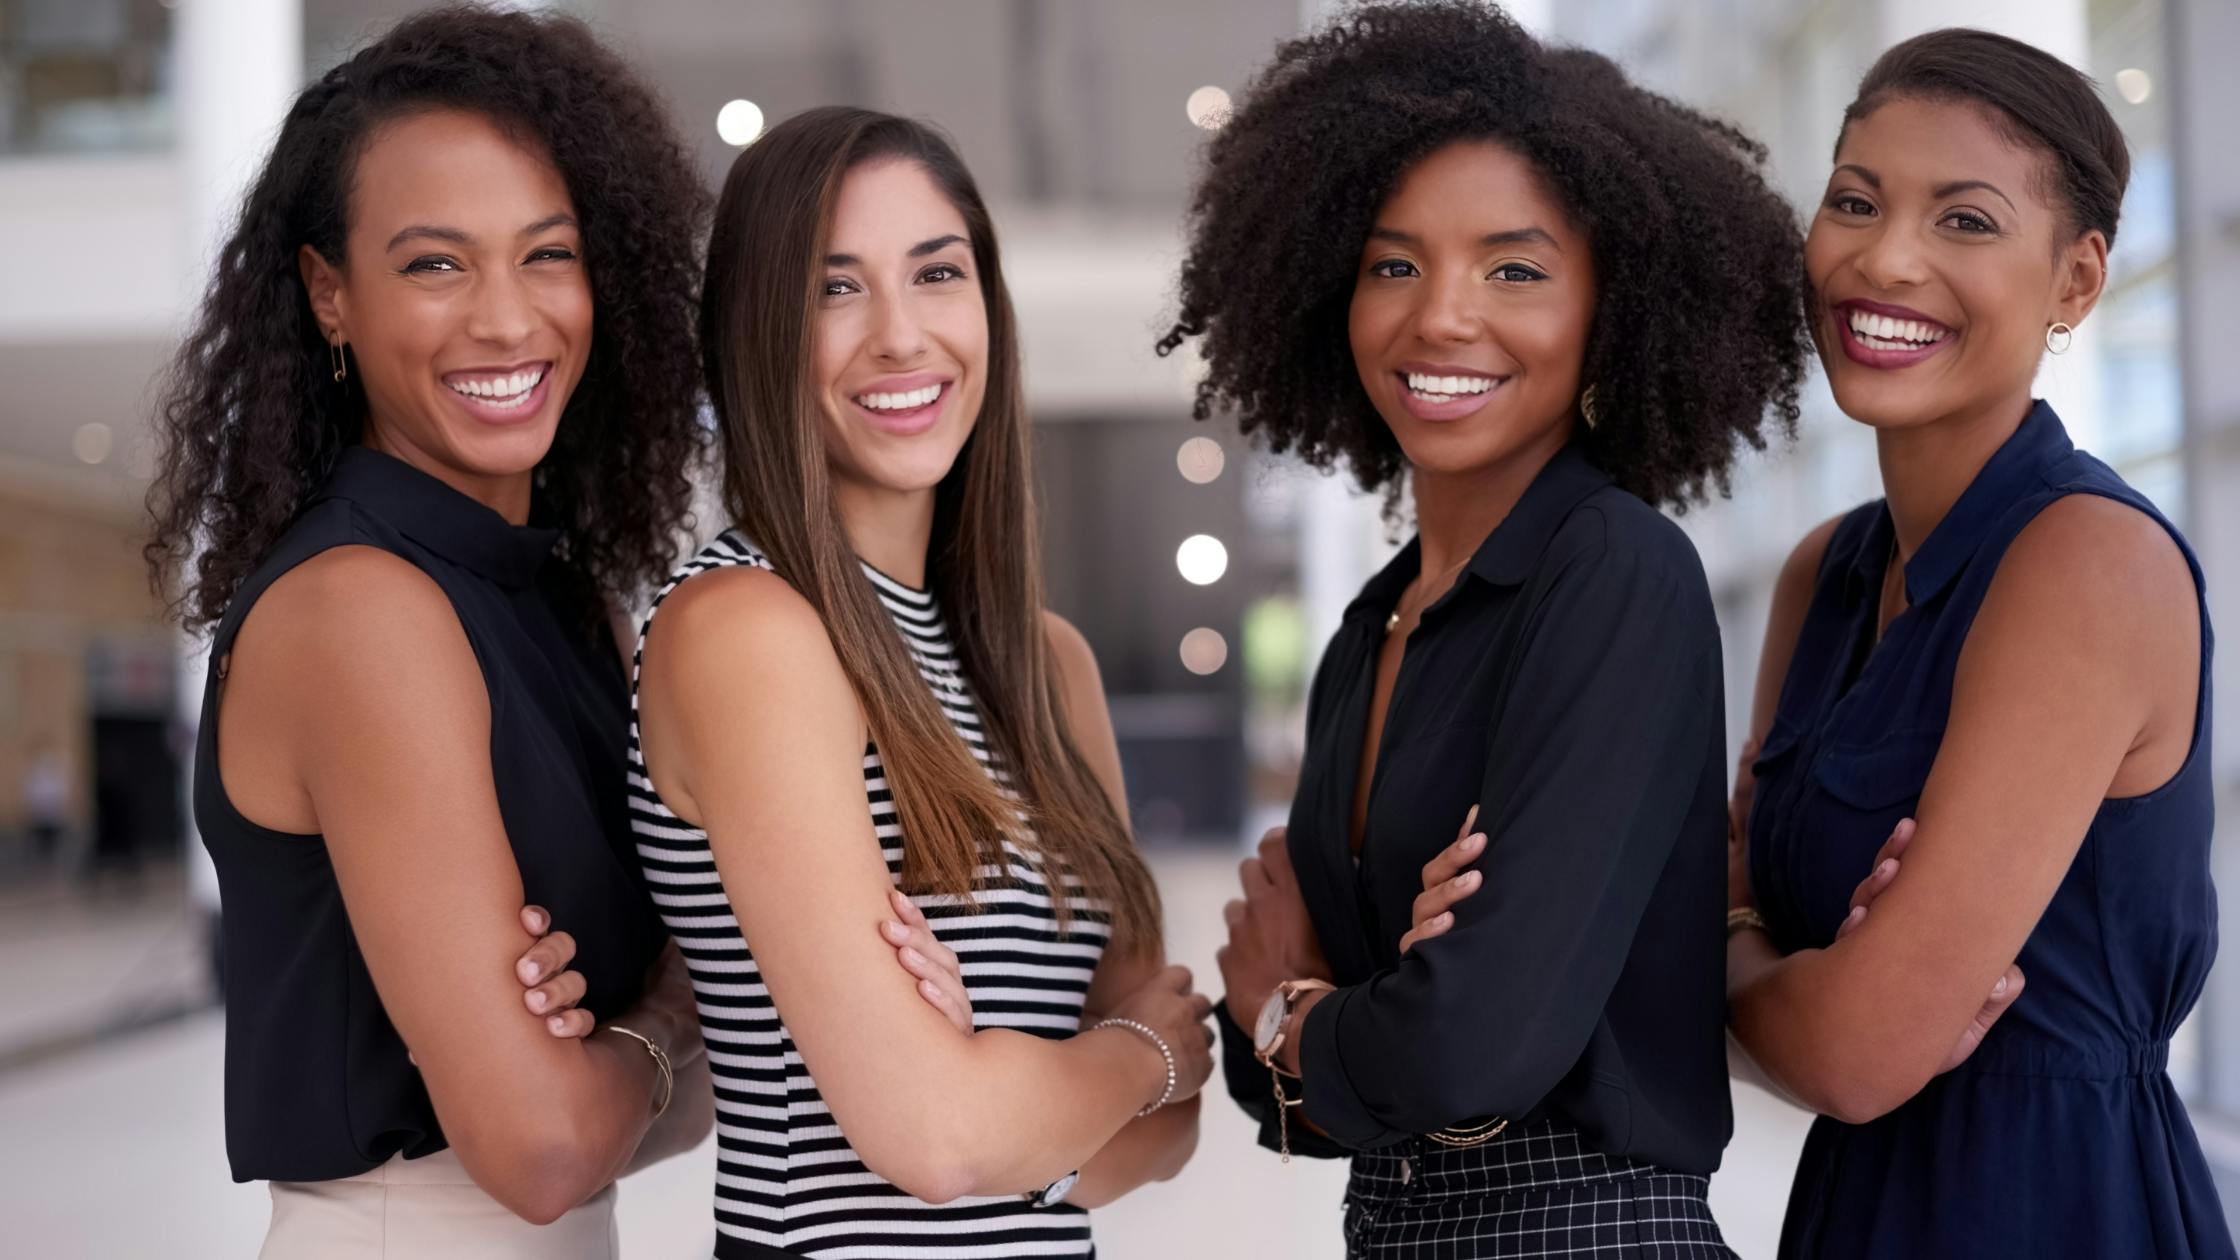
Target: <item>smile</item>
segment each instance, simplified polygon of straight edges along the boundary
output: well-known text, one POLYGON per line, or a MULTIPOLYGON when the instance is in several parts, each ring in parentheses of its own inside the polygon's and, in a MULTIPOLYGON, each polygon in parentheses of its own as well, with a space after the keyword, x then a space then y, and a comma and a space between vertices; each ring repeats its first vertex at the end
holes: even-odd
POLYGON ((1869 349, 1888 351, 1904 351, 1919 350, 1939 342, 1949 335, 1950 330, 1931 321, 1903 319, 1872 313, 1858 307, 1850 307, 1845 313, 1849 330, 1869 349))
POLYGON ((461 374, 446 378, 444 384, 453 391, 485 407, 503 410, 521 407, 529 401, 551 366, 547 363, 507 374, 484 376, 461 374))
POLYGON ((876 392, 857 395, 852 399, 858 405, 872 411, 893 413, 908 412, 930 405, 940 398, 946 387, 947 382, 938 382, 920 388, 902 392, 876 392))
POLYGON ((1459 398, 1485 394, 1500 383, 1500 378, 1474 375, 1434 375, 1417 372, 1402 373, 1408 391, 1417 398, 1435 404, 1451 402, 1459 398))

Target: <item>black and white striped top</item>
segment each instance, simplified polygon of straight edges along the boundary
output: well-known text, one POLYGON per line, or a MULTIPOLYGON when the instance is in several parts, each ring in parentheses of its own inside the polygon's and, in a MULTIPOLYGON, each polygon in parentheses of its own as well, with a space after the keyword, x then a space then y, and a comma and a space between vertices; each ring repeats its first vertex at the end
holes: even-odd
MULTIPOLYGON (((937 1206, 916 1199, 867 1170, 835 1124, 768 994, 719 881, 706 834, 665 808, 646 775, 638 736, 634 666, 629 757, 630 808, 637 849, 655 901, 689 965, 714 1079, 720 1141, 715 1204, 718 1258, 792 1255, 830 1260, 886 1260, 893 1257, 1093 1256, 1087 1212, 1065 1206, 1040 1210, 1013 1196, 965 1198, 937 1206)), ((958 954, 979 1028, 1003 1027, 1060 1039, 1077 1032, 1090 979, 1109 938, 1109 916, 1101 902, 1073 897, 1067 934, 1061 935, 1050 894, 1025 855, 1006 841, 1004 864, 984 864, 977 909, 943 895, 915 897, 938 938, 958 954)), ((864 570, 955 729, 1000 784, 1008 778, 990 756, 973 700, 932 595, 903 586, 866 565, 864 570)), ((652 617, 677 585, 703 571, 741 565, 772 569, 764 554, 729 530, 684 564, 655 598, 639 637, 639 658, 652 617)), ((899 878, 905 845, 876 747, 866 747, 862 765, 871 817, 891 878, 899 878)), ((766 663, 742 659, 739 669, 762 668, 766 663)))

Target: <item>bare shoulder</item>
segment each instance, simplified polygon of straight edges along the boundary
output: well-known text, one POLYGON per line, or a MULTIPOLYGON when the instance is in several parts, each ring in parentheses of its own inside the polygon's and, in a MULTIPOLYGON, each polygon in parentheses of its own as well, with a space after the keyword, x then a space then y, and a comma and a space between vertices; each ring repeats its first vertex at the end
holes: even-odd
POLYGON ((2174 539, 2159 522, 2131 505, 2093 493, 2069 494, 2046 506, 2018 535, 2001 560, 1990 598, 2038 612, 2050 605, 2102 607, 2124 619, 2144 623, 2194 610, 2197 598, 2191 571, 2174 539))
POLYGON ((1777 599, 1782 595, 1808 595, 1815 583, 1834 535, 1846 518, 1846 514, 1839 514, 1823 522, 1807 533, 1785 558, 1777 579, 1777 599))
POLYGON ((1050 609, 1043 609, 1042 614, 1045 634, 1063 685, 1070 692, 1082 687, 1101 687, 1100 671, 1091 646, 1084 635, 1068 620, 1050 609))
POLYGON ((302 694, 334 698, 326 687, 353 677, 378 678, 417 674, 441 676, 447 684, 458 669, 476 671, 470 646, 450 600, 433 578, 404 558, 373 546, 353 544, 332 548, 307 559, 273 582, 245 619, 233 647, 238 665, 256 663, 318 689, 302 694))
POLYGON ((738 663, 748 651, 758 670, 778 666, 815 664, 829 659, 837 668, 837 658, 824 623, 808 600, 781 577, 763 568, 741 565, 719 569, 690 578, 671 591, 651 621, 645 644, 646 668, 650 674, 658 664, 687 671, 738 663))

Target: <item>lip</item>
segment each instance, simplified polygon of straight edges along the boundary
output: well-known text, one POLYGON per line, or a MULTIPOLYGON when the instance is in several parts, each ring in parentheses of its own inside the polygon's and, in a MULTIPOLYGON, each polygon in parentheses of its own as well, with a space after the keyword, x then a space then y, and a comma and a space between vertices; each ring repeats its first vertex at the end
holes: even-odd
POLYGON ((848 406, 870 426, 896 437, 911 437, 927 431, 937 423, 955 393, 955 378, 938 372, 923 372, 880 378, 848 392, 845 400, 848 406), (943 388, 935 400, 923 406, 904 411, 872 410, 855 400, 862 395, 872 393, 900 393, 929 386, 938 384, 943 388))
POLYGON ((1453 422, 1474 414, 1502 391, 1510 378, 1475 367, 1419 361, 1411 361, 1398 366, 1392 374, 1401 406, 1414 418, 1435 423, 1453 422), (1476 395, 1464 395, 1443 403, 1431 403, 1417 396, 1409 387, 1406 378, 1411 373, 1442 376, 1469 376, 1492 380, 1492 387, 1476 395))
POLYGON ((1880 370, 1899 370, 1920 364, 1942 352, 1956 340, 1956 333, 1949 325, 1910 308, 1860 299, 1847 299, 1831 305, 1830 310, 1838 342, 1846 357, 1861 365, 1880 370), (1873 348, 1859 340, 1850 327, 1847 312, 1853 309, 1885 317, 1923 322, 1946 330, 1946 335, 1938 341, 1917 350, 1902 351, 1873 348))
POLYGON ((442 374, 443 391, 469 416, 485 424, 510 427, 532 420, 541 414, 550 395, 556 364, 549 360, 533 360, 509 366, 462 370, 442 374), (541 377, 523 402, 509 407, 495 407, 482 398, 463 394, 449 386, 454 378, 482 378, 510 374, 537 368, 542 365, 541 377))

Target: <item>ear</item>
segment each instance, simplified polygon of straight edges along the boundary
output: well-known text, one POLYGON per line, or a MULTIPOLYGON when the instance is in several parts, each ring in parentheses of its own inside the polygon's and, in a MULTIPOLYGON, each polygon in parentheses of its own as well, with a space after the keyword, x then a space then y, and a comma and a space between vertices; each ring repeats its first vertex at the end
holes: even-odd
POLYGON ((345 303, 342 293, 342 276, 340 270, 313 247, 307 244, 300 246, 298 255, 299 273, 309 297, 310 305, 315 318, 330 345, 349 341, 348 326, 344 314, 345 303))
POLYGON ((2051 318, 2075 327, 2081 325, 2104 293, 2108 278, 2108 241, 2101 231, 2094 229, 2084 233, 2062 250, 2057 260, 2053 295, 2054 309, 2051 318))

